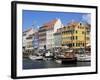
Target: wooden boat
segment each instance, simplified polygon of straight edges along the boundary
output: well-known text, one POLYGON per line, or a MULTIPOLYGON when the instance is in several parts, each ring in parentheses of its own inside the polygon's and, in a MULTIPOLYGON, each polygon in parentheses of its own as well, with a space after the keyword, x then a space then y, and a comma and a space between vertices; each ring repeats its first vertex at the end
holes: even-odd
POLYGON ((66 51, 64 54, 60 55, 57 56, 56 62, 61 63, 70 63, 78 61, 77 60, 77 59, 74 52, 70 50, 71 51, 66 51))

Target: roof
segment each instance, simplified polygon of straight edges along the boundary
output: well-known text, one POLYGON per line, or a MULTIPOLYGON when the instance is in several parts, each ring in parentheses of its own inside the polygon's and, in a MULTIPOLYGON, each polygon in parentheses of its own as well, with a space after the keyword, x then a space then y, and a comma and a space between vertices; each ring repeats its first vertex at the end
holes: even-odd
POLYGON ((33 29, 31 28, 28 29, 22 32, 24 33, 28 32, 33 29))
POLYGON ((74 27, 80 23, 78 22, 74 22, 76 21, 68 23, 68 26, 73 26, 74 27))
POLYGON ((51 21, 44 24, 43 25, 47 30, 50 29, 52 29, 57 21, 57 19, 55 19, 51 21))

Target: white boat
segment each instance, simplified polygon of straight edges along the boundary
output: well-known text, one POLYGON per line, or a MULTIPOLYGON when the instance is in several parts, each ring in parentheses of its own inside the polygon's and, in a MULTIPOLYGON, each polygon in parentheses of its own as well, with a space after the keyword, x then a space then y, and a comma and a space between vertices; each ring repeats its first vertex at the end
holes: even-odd
POLYGON ((52 57, 53 55, 49 50, 45 55, 45 57, 52 57))
POLYGON ((77 57, 77 61, 91 61, 91 56, 86 54, 78 54, 77 57))
POLYGON ((44 60, 49 60, 53 59, 53 55, 49 50, 46 54, 45 52, 45 55, 43 59, 44 60))
POLYGON ((56 60, 54 61, 61 64, 62 62, 62 60, 56 60))
POLYGON ((41 56, 34 56, 30 55, 29 58, 32 60, 43 60, 43 57, 41 56))

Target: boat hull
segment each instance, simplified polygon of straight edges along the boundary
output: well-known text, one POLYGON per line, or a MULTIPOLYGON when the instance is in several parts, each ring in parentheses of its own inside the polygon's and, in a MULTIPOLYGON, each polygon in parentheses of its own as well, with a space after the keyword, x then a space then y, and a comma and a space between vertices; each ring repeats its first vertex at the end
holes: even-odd
POLYGON ((57 61, 55 62, 64 64, 67 63, 76 63, 77 62, 77 58, 60 58, 55 60, 57 61))

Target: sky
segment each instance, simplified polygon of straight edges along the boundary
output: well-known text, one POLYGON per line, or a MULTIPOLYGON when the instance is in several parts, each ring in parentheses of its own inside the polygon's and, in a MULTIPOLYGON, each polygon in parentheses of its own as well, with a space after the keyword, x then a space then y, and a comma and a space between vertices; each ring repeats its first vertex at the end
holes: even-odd
POLYGON ((33 28, 37 29, 43 25, 43 24, 48 22, 54 19, 60 19, 63 25, 67 25, 69 22, 74 21, 80 22, 84 21, 90 23, 91 21, 91 14, 89 13, 80 13, 76 12, 78 13, 68 12, 53 12, 49 11, 51 12, 47 11, 41 11, 27 10, 23 10, 22 15, 22 24, 23 28, 22 26, 23 30, 24 31, 28 29, 33 27, 33 28))

